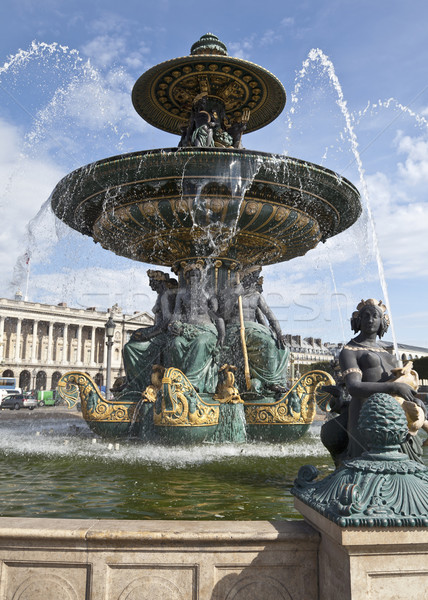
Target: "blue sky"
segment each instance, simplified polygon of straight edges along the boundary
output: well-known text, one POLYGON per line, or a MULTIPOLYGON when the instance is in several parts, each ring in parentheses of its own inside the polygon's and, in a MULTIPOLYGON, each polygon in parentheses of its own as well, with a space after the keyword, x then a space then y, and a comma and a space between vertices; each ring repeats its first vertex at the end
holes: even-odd
POLYGON ((267 128, 243 137, 246 148, 296 156, 331 168, 351 180, 363 194, 364 213, 357 225, 299 259, 265 269, 265 295, 281 321, 284 332, 322 337, 324 341, 343 341, 351 337, 348 318, 360 298, 375 297, 385 299, 385 289, 379 282, 377 248, 381 257, 397 339, 402 342, 428 347, 428 205, 426 194, 428 179, 428 62, 427 36, 428 6, 425 2, 369 1, 219 1, 215 3, 157 1, 83 2, 3 0, 0 36, 0 202, 3 226, 0 233, 1 296, 12 297, 17 287, 26 290, 25 252, 31 253, 28 300, 105 308, 117 302, 128 311, 148 309, 155 303, 145 273, 147 267, 112 255, 52 218, 47 200, 57 181, 68 172, 94 160, 124 152, 174 146, 177 138, 145 124, 133 109, 129 95, 135 80, 151 65, 189 53, 192 43, 211 30, 227 45, 229 53, 269 68, 284 84, 288 98, 284 112, 267 128))

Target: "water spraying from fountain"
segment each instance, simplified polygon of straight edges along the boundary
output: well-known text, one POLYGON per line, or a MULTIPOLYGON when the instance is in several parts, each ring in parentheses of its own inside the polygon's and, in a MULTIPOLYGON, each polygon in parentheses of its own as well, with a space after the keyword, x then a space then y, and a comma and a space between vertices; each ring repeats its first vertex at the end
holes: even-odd
MULTIPOLYGON (((28 50, 21 50, 9 58, 0 69, 0 84, 9 98, 10 110, 26 113, 29 119, 29 129, 21 136, 22 142, 8 173, 7 182, 3 189, 1 201, 9 205, 15 201, 18 181, 32 178, 32 169, 47 171, 47 183, 52 177, 52 183, 70 169, 80 163, 87 150, 81 142, 88 130, 97 130, 97 135, 91 138, 91 159, 94 151, 104 154, 106 147, 122 150, 129 136, 127 129, 137 133, 141 126, 128 124, 134 118, 128 106, 128 96, 125 91, 128 85, 127 76, 122 70, 116 69, 113 77, 101 73, 75 50, 62 45, 33 42, 28 50), (30 69, 32 90, 23 104, 22 98, 30 69), (52 79, 56 89, 46 103, 46 95, 52 88, 52 79), (116 106, 116 111, 110 111, 112 105, 116 106), (21 89, 16 91, 18 82, 21 89)), ((65 281, 58 286, 58 282, 52 286, 49 275, 59 256, 68 263, 70 271, 86 255, 88 269, 98 262, 100 253, 93 245, 85 244, 52 214, 49 201, 45 201, 49 188, 44 191, 32 190, 35 205, 44 204, 34 217, 34 202, 27 210, 29 222, 25 233, 26 243, 17 260, 8 290, 12 295, 19 289, 25 289, 28 274, 27 259, 31 256, 30 299, 51 302, 70 301, 74 304, 85 299, 72 291, 70 282, 58 274, 65 281), (58 295, 59 288, 64 291, 58 295)), ((126 265, 132 277, 133 264, 126 265)), ((104 259, 105 269, 113 261, 104 259)), ((122 298, 122 306, 126 305, 126 298, 122 298)), ((109 297, 103 301, 108 305, 109 297)))
MULTIPOLYGON (((426 129, 428 125, 428 120, 421 114, 417 113, 394 98, 389 98, 385 100, 379 100, 376 102, 368 102, 366 107, 355 115, 354 119, 356 123, 366 116, 370 112, 372 113, 378 111, 378 109, 389 109, 391 108, 397 111, 396 117, 388 123, 388 128, 403 114, 410 116, 422 129, 426 129)), ((384 128, 376 135, 375 139, 384 133, 386 128, 384 128)))
MULTIPOLYGON (((399 361, 399 356, 391 309, 387 284, 382 258, 380 253, 378 239, 373 215, 371 205, 370 195, 365 177, 365 173, 359 150, 359 146, 352 119, 351 114, 348 109, 347 105, 340 82, 336 74, 333 63, 323 51, 317 48, 310 51, 307 58, 303 63, 302 67, 298 74, 291 100, 292 104, 290 111, 290 115, 293 115, 296 109, 295 106, 298 102, 302 82, 308 74, 310 68, 319 65, 337 94, 336 102, 342 114, 345 121, 345 129, 358 170, 362 192, 362 196, 367 214, 371 235, 374 252, 378 270, 379 279, 385 301, 391 320, 391 331, 395 355, 399 361)), ((288 125, 289 129, 292 127, 292 121, 290 116, 288 125)))

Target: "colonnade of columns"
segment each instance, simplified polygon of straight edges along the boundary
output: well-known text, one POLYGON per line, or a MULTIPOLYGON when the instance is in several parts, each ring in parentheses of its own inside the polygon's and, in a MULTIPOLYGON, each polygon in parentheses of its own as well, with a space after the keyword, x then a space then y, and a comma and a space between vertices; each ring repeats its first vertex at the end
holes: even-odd
POLYGON ((15 377, 17 386, 27 390, 31 389, 44 390, 55 389, 59 378, 68 371, 84 371, 94 379, 98 385, 104 385, 106 377, 107 352, 105 326, 110 313, 114 318, 115 326, 111 358, 112 380, 124 374, 122 362, 122 348, 131 333, 140 327, 153 325, 153 319, 149 314, 142 312, 125 315, 116 304, 109 312, 99 311, 94 307, 85 309, 68 307, 66 304, 50 305, 0 298, 0 377, 15 377))
POLYGON ((93 366, 104 362, 104 328, 90 325, 65 323, 56 321, 49 321, 45 319, 33 320, 23 317, 7 318, 0 316, 0 360, 17 363, 25 362, 49 364, 68 365, 78 366, 82 365, 93 366), (86 334, 84 339, 83 332, 86 334))

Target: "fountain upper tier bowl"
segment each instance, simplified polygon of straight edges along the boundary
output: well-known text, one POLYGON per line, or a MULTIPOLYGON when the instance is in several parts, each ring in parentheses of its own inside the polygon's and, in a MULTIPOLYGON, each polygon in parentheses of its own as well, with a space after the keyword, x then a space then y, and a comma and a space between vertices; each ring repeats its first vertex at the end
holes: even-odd
POLYGON ((148 263, 169 266, 188 257, 225 258, 235 260, 242 265, 257 264, 264 265, 285 261, 304 254, 319 243, 350 227, 361 214, 359 192, 351 183, 330 170, 308 162, 285 156, 239 149, 199 148, 190 147, 153 150, 121 155, 98 161, 74 171, 61 180, 52 193, 52 206, 56 215, 74 229, 92 237, 105 248, 125 257, 148 263))

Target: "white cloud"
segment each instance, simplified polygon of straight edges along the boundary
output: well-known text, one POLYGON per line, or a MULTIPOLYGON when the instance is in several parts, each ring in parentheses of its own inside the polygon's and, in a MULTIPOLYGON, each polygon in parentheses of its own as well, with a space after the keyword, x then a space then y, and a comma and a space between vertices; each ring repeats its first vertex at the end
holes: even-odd
POLYGON ((144 70, 147 66, 147 58, 150 53, 149 47, 143 42, 140 43, 136 51, 129 51, 127 37, 116 34, 104 34, 96 37, 82 47, 82 53, 90 59, 92 64, 102 69, 110 68, 115 65, 123 65, 133 69, 137 69, 144 70))
POLYGON ((375 220, 381 254, 384 259, 387 275, 391 277, 401 278, 412 277, 423 278, 428 276, 428 264, 426 260, 428 253, 428 237, 427 233, 428 215, 428 205, 425 191, 428 178, 428 140, 422 136, 413 137, 400 134, 397 137, 397 152, 405 157, 404 162, 397 162, 397 172, 389 176, 379 172, 367 177, 367 182, 375 220))
POLYGON ((427 234, 428 212, 428 205, 415 204, 411 207, 407 206, 397 207, 394 213, 390 214, 385 226, 379 232, 381 252, 385 259, 385 264, 389 277, 404 278, 409 277, 426 278, 428 274, 428 267, 426 258, 428 254, 428 238, 427 234))
POLYGON ((91 63, 102 69, 109 68, 115 65, 119 65, 126 66, 132 69, 137 69, 144 70, 148 66, 146 62, 147 57, 150 53, 150 48, 143 39, 136 43, 132 23, 116 14, 108 13, 104 13, 102 18, 90 23, 91 32, 95 32, 95 37, 91 40, 82 46, 82 51, 91 61, 91 63))
POLYGON ((281 20, 280 25, 284 27, 293 27, 295 23, 295 21, 294 17, 286 17, 281 20))
POLYGON ((405 180, 408 185, 415 185, 428 182, 428 138, 421 136, 415 138, 410 136, 400 133, 397 137, 397 143, 398 153, 408 155, 404 162, 398 164, 399 174, 405 180))
POLYGON ((268 29, 261 35, 259 43, 263 46, 268 46, 278 42, 282 39, 282 36, 276 32, 272 29, 268 29))
POLYGON ((246 60, 250 60, 252 49, 253 51, 255 40, 255 35, 250 37, 246 38, 239 42, 232 42, 228 43, 228 54, 232 56, 246 60))
POLYGON ((97 37, 82 47, 83 53, 89 57, 93 63, 104 68, 109 66, 117 61, 119 56, 124 52, 126 44, 124 39, 118 36, 103 35, 97 37))
POLYGON ((257 34, 252 34, 243 39, 238 42, 230 42, 227 44, 228 50, 228 54, 232 56, 246 60, 252 60, 251 56, 254 48, 257 48, 261 46, 267 46, 279 42, 282 38, 282 34, 271 28, 257 34))

